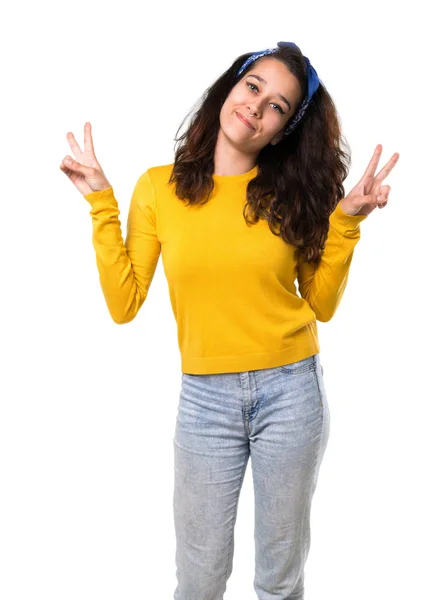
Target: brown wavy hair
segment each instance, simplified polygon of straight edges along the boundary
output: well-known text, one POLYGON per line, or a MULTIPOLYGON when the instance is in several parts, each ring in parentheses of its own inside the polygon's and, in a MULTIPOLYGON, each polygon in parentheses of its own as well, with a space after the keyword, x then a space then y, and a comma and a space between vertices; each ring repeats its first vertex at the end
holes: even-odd
MULTIPOLYGON (((302 255, 305 261, 318 264, 328 236, 329 226, 329 217, 344 194, 343 182, 347 176, 351 161, 350 148, 342 134, 336 107, 325 87, 321 82, 301 120, 292 132, 275 145, 267 144, 259 153, 257 158, 258 174, 248 182, 243 214, 247 224, 256 224, 261 218, 267 221, 272 232, 295 246, 297 259, 302 255)), ((236 83, 256 66, 256 60, 237 79, 236 74, 244 62, 252 53, 247 53, 238 57, 228 70, 223 73, 204 93, 195 112, 188 128, 181 136, 177 136, 187 117, 183 120, 176 134, 175 159, 169 182, 176 184, 175 193, 182 200, 186 199, 188 204, 202 204, 208 201, 213 190, 214 152, 220 125, 220 111, 229 93, 236 83)), ((268 55, 283 62, 299 82, 301 90, 307 90, 306 63, 301 52, 289 47, 283 47, 268 55)))

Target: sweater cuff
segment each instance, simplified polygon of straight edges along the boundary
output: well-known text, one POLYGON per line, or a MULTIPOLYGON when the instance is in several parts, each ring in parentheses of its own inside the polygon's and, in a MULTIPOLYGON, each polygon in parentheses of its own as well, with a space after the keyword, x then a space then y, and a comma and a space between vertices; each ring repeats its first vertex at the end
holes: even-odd
POLYGON ((102 200, 106 200, 115 199, 113 187, 111 185, 106 189, 92 192, 83 196, 89 203, 92 207, 97 201, 102 200))
POLYGON ((339 202, 333 212, 330 216, 330 223, 332 227, 338 231, 341 235, 350 237, 350 232, 357 232, 360 228, 360 223, 367 218, 368 215, 349 215, 343 211, 341 207, 339 202))

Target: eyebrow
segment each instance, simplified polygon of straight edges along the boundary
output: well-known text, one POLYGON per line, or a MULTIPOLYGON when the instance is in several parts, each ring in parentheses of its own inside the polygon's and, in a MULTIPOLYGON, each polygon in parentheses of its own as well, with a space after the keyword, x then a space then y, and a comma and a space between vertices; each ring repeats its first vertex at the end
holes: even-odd
MULTIPOLYGON (((264 84, 267 84, 266 80, 265 80, 261 77, 252 73, 251 73, 247 76, 251 76, 254 77, 264 84)), ((282 95, 278 93, 279 94, 275 94, 284 101, 291 110, 291 105, 287 99, 282 95)))

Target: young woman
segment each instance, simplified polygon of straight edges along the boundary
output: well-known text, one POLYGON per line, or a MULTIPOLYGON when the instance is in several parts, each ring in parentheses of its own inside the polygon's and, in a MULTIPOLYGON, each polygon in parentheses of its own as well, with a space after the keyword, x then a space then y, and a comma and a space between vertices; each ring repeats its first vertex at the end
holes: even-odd
POLYGON ((113 321, 124 324, 135 318, 146 297, 161 253, 177 328, 182 365, 182 381, 174 439, 175 481, 173 504, 176 534, 177 600, 221 600, 232 569, 237 505, 247 463, 251 455, 255 503, 255 589, 259 599, 303 600, 304 594, 304 567, 310 547, 310 508, 329 434, 330 416, 324 385, 316 321, 328 321, 334 315, 345 289, 354 249, 360 238, 360 224, 374 209, 386 206, 391 186, 382 184, 400 156, 396 153, 376 176, 382 145, 378 145, 364 175, 346 197, 343 185, 351 157, 344 147, 336 107, 310 62, 293 43, 279 42, 277 47, 240 56, 206 92, 176 150, 174 163, 150 168, 139 177, 131 199, 125 243, 121 234, 118 205, 113 190, 94 153, 90 122, 85 124, 83 153, 71 133, 66 134, 76 160, 65 159, 60 167, 90 204, 93 223, 93 241, 102 289, 113 321))

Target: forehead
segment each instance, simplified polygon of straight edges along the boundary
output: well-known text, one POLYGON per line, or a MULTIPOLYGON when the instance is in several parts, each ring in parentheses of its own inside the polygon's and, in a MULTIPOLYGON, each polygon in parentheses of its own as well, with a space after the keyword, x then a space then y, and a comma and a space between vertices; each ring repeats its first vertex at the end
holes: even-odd
POLYGON ((266 81, 266 85, 278 92, 287 93, 291 96, 300 94, 300 85, 298 80, 290 71, 285 63, 272 57, 262 57, 251 64, 245 73, 245 75, 255 74, 261 77, 266 81))

